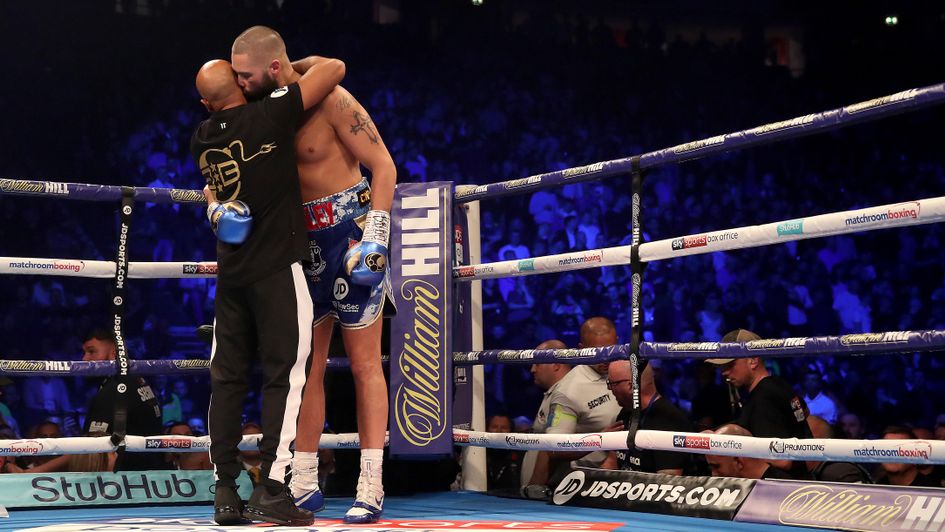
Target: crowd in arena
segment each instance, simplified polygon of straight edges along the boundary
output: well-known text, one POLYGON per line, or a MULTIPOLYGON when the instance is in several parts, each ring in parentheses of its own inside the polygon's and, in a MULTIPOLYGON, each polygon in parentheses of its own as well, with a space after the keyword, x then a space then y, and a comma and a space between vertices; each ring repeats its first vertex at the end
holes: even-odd
MULTIPOLYGON (((599 21, 536 15, 514 27, 492 28, 488 40, 476 35, 475 20, 450 20, 431 47, 414 29, 395 25, 353 36, 330 36, 344 7, 325 10, 312 33, 289 22, 301 12, 319 8, 288 2, 231 21, 233 36, 217 28, 215 47, 184 32, 150 66, 164 73, 139 87, 151 104, 142 110, 120 88, 128 79, 90 76, 88 82, 111 96, 108 112, 91 113, 67 146, 20 143, 3 176, 28 179, 200 189, 204 181, 188 152, 190 134, 204 114, 191 87, 192 74, 203 60, 228 53, 228 44, 243 23, 267 22, 284 32, 290 54, 331 54, 348 62, 346 86, 370 112, 398 167, 398 181, 482 184, 623 157, 825 109, 935 81, 926 77, 866 77, 855 88, 812 60, 808 72, 792 71, 767 50, 747 42, 669 37, 658 23, 618 31, 599 21), (57 161, 50 149, 75 153, 57 161)), ((718 341, 729 330, 744 328, 766 338, 945 328, 945 268, 942 226, 928 225, 661 261, 646 266, 642 304, 646 341, 718 341)), ((945 114, 935 109, 823 135, 653 170, 645 177, 642 222, 645 241, 937 196, 945 193, 945 162, 935 141, 915 132, 938 130, 945 114)), ((932 400, 945 385, 945 363, 933 353, 765 360, 771 373, 790 385, 839 438, 881 438, 892 433, 945 440, 945 406, 932 400)), ((483 263, 629 244, 630 229, 629 178, 621 177, 482 202, 483 263)), ((598 315, 614 322, 617 343, 629 340, 630 273, 627 267, 603 267, 556 274, 482 282, 485 347, 527 349, 552 338, 577 348, 583 322, 598 315)), ((1 276, 3 359, 80 360, 89 334, 106 323, 110 301, 107 281, 49 276, 1 276)), ((18 229, 2 233, 0 256, 114 260, 116 205, 0 196, 0 224, 18 229)), ((131 281, 126 314, 128 353, 138 359, 209 358, 209 347, 196 337, 196 327, 213 321, 214 279, 131 281)), ((72 436, 88 432, 88 405, 100 386, 93 378, 33 377, 0 381, 0 439, 72 436)), ((213 261, 214 241, 200 206, 147 204, 135 215, 130 246, 131 261, 213 261)), ((728 393, 718 368, 695 360, 652 364, 655 386, 700 430, 716 430, 727 421, 728 393)), ((544 394, 529 367, 487 366, 487 411, 499 430, 529 431, 544 394)), ((209 390, 206 378, 186 376, 149 377, 165 433, 204 435, 209 390)), ((159 31, 128 13, 110 13, 129 35, 159 31)), ((259 431, 260 397, 251 394, 245 409, 246 431, 259 431)), ((49 458, 5 460, 3 472, 36 470, 49 458)), ((170 454, 160 467, 206 468, 208 461, 170 454)), ((342 425, 328 404, 328 425, 342 425)), ((63 468, 92 468, 88 459, 63 468)), ((170 2, 169 10, 200 9, 170 2)), ((144 75, 143 66, 133 66, 129 77, 144 75)))

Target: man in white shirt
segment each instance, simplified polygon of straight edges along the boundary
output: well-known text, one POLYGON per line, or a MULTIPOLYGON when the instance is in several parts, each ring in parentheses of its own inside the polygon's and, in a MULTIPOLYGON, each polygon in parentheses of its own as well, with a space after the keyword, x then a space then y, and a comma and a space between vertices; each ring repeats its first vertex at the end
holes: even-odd
MULTIPOLYGON (((564 364, 534 364, 532 370, 537 384, 547 390, 533 426, 535 433, 566 434, 600 432, 613 425, 620 411, 620 406, 606 384, 606 363, 598 366, 579 365, 567 372, 564 364)), ((561 478, 570 468, 572 459, 582 466, 597 467, 606 459, 607 452, 563 452, 529 451, 523 460, 521 481, 524 492, 529 493, 528 486, 546 486, 561 478)), ((596 347, 616 344, 616 330, 611 322, 605 318, 596 317, 587 320, 581 329, 581 347, 596 347)), ((565 349, 563 342, 553 340, 539 344, 538 349, 565 349)), ((540 495, 543 490, 539 489, 533 491, 540 495)))
POLYGON ((835 401, 822 392, 823 382, 820 374, 816 372, 810 371, 805 376, 804 384, 805 392, 804 398, 809 410, 810 414, 821 417, 829 424, 834 424, 837 420, 837 409, 835 401))

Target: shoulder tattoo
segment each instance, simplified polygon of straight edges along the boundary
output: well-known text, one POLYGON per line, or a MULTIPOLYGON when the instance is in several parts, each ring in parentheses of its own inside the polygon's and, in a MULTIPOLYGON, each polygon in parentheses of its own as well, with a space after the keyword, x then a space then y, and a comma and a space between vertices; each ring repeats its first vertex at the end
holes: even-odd
POLYGON ((379 135, 372 120, 366 113, 362 113, 356 110, 352 113, 355 123, 351 125, 350 131, 352 135, 357 135, 361 132, 365 133, 373 145, 379 143, 379 135))

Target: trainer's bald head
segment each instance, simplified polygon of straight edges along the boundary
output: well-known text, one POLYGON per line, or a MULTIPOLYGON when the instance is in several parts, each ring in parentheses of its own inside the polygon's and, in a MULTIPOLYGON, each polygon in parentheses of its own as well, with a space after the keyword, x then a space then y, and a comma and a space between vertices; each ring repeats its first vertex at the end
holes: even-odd
POLYGON ((615 345, 617 342, 617 333, 616 328, 613 322, 607 318, 598 316, 590 318, 583 323, 580 330, 580 337, 581 347, 601 347, 615 345))
POLYGON ((551 339, 543 342, 538 345, 535 349, 567 349, 566 344, 562 341, 555 339, 551 339))
POLYGON ((205 104, 210 111, 216 111, 230 106, 242 104, 246 102, 230 63, 226 60, 217 59, 206 62, 199 70, 196 77, 196 87, 205 104))
POLYGON ((739 425, 735 424, 725 424, 718 428, 715 433, 719 435, 740 436, 744 436, 751 437, 752 433, 745 428, 739 425))
POLYGON ((277 59, 282 59, 287 56, 285 44, 279 33, 270 27, 260 25, 251 27, 240 34, 234 41, 231 51, 233 55, 248 55, 254 61, 268 62, 277 59))

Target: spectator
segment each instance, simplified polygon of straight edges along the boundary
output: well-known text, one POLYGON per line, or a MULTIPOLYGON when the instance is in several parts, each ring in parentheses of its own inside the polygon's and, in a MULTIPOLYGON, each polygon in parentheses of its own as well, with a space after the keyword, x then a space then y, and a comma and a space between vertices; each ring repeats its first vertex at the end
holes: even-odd
MULTIPOLYGON (((569 434, 601 431, 614 424, 620 408, 612 393, 607 389, 605 377, 594 366, 579 365, 572 369, 562 364, 534 364, 532 368, 536 384, 546 392, 534 425, 535 432, 559 434, 569 434)), ((552 485, 569 470, 571 461, 576 460, 578 465, 597 468, 606 458, 606 452, 587 453, 579 452, 573 453, 538 451, 529 451, 523 460, 521 482, 523 487, 552 485)), ((603 323, 604 318, 592 318, 593 323, 582 326, 582 339, 591 342, 611 337, 603 323), (591 331, 585 337, 584 330, 591 331)), ((562 349, 566 346, 560 340, 549 340, 539 345, 537 349, 562 349)))
MULTIPOLYGON (((782 469, 774 466, 761 459, 742 456, 725 456, 708 454, 706 458, 712 476, 751 479, 805 479, 804 475, 798 478, 791 475, 782 469)), ((752 433, 743 427, 736 424, 726 424, 714 431, 704 431, 720 435, 751 437, 752 433)))
MULTIPOLYGON (((261 468, 261 459, 259 450, 241 450, 238 458, 252 481, 253 486, 259 484, 261 468)), ((253 422, 248 422, 243 425, 242 430, 243 436, 259 434, 262 434, 261 426, 257 423, 253 422)))
POLYGON ((11 429, 15 435, 19 433, 18 429, 19 425, 12 413, 6 402, 6 391, 8 388, 13 386, 13 382, 7 377, 0 376, 0 423, 11 429))
MULTIPOLYGON (((736 425, 759 437, 793 438, 811 438, 811 433, 806 421, 808 410, 803 400, 795 394, 790 385, 781 379, 770 374, 759 356, 739 359, 709 359, 705 362, 719 366, 725 379, 737 388, 746 390, 749 394, 736 425)), ((722 342, 745 342, 761 340, 757 334, 743 329, 736 329, 723 336, 722 342)), ((795 478, 801 478, 804 468, 802 463, 797 462, 792 465, 790 461, 782 460, 771 463, 786 470, 792 468, 795 478)))
MULTIPOLYGON (((654 378, 653 365, 649 364, 644 367, 640 373, 640 402, 641 408, 639 429, 685 432, 694 432, 694 427, 684 412, 658 392, 654 378)), ((686 469, 691 473, 694 468, 690 467, 691 455, 669 451, 656 451, 638 448, 632 450, 608 452, 608 458, 600 467, 606 469, 617 469, 674 475, 682 475, 686 469)), ((610 428, 616 430, 628 430, 633 412, 633 392, 630 361, 620 360, 609 363, 607 385, 622 408, 617 418, 619 422, 610 428)))
MULTIPOLYGON (((897 486, 930 487, 943 487, 932 477, 921 473, 915 464, 907 463, 882 463, 880 472, 877 479, 877 483, 897 486)), ((882 439, 891 440, 916 439, 915 435, 910 428, 893 425, 885 428, 882 439)))
MULTIPOLYGON (((487 449, 487 486, 489 490, 517 491, 519 486, 521 462, 523 457, 521 451, 502 449, 487 449)), ((511 433, 511 420, 505 414, 495 414, 488 419, 487 426, 487 432, 494 433, 511 433)))
MULTIPOLYGON (((212 470, 213 466, 207 451, 201 452, 167 452, 165 460, 171 464, 173 469, 180 470, 212 470)), ((165 432, 166 435, 183 436, 196 436, 188 424, 178 422, 170 425, 165 432)))
POLYGON ((805 391, 805 395, 804 399, 809 409, 810 414, 823 418, 829 424, 834 424, 837 420, 837 410, 835 402, 823 392, 823 379, 821 373, 816 371, 809 371, 805 376, 804 385, 805 391))
POLYGON ((32 377, 26 379, 23 384, 23 393, 22 398, 25 409, 25 419, 27 423, 36 424, 49 417, 71 416, 74 412, 65 382, 62 378, 48 376, 32 377))
MULTIPOLYGON (((124 397, 127 413, 126 429, 128 435, 147 436, 161 433, 162 429, 161 423, 162 417, 160 407, 151 388, 142 377, 108 377, 102 381, 89 407, 84 432, 95 432, 110 433, 114 428, 114 413, 120 397, 124 397), (123 395, 119 391, 119 387, 127 388, 127 392, 123 395)), ((117 350, 114 338, 109 331, 102 329, 95 329, 87 335, 82 345, 85 361, 96 360, 116 360, 117 350)), ((117 462, 116 471, 134 471, 156 469, 162 469, 162 458, 154 453, 122 453, 117 462)))
POLYGON ((863 439, 867 437, 860 416, 852 412, 848 412, 840 416, 840 425, 843 438, 850 439, 863 439))
MULTIPOLYGON (((862 466, 856 463, 850 462, 822 461, 807 461, 807 467, 814 480, 824 482, 839 482, 873 484, 872 478, 869 472, 862 466)), ((812 414, 808 416, 807 421, 813 437, 819 439, 834 439, 833 427, 821 417, 812 414)))
MULTIPOLYGON (((31 427, 27 433, 27 439, 35 439, 62 438, 62 433, 60 428, 57 423, 50 421, 44 421, 33 427, 31 427)), ((54 460, 58 456, 52 455, 43 455, 41 456, 24 456, 20 458, 23 465, 24 469, 30 470, 54 460)))

